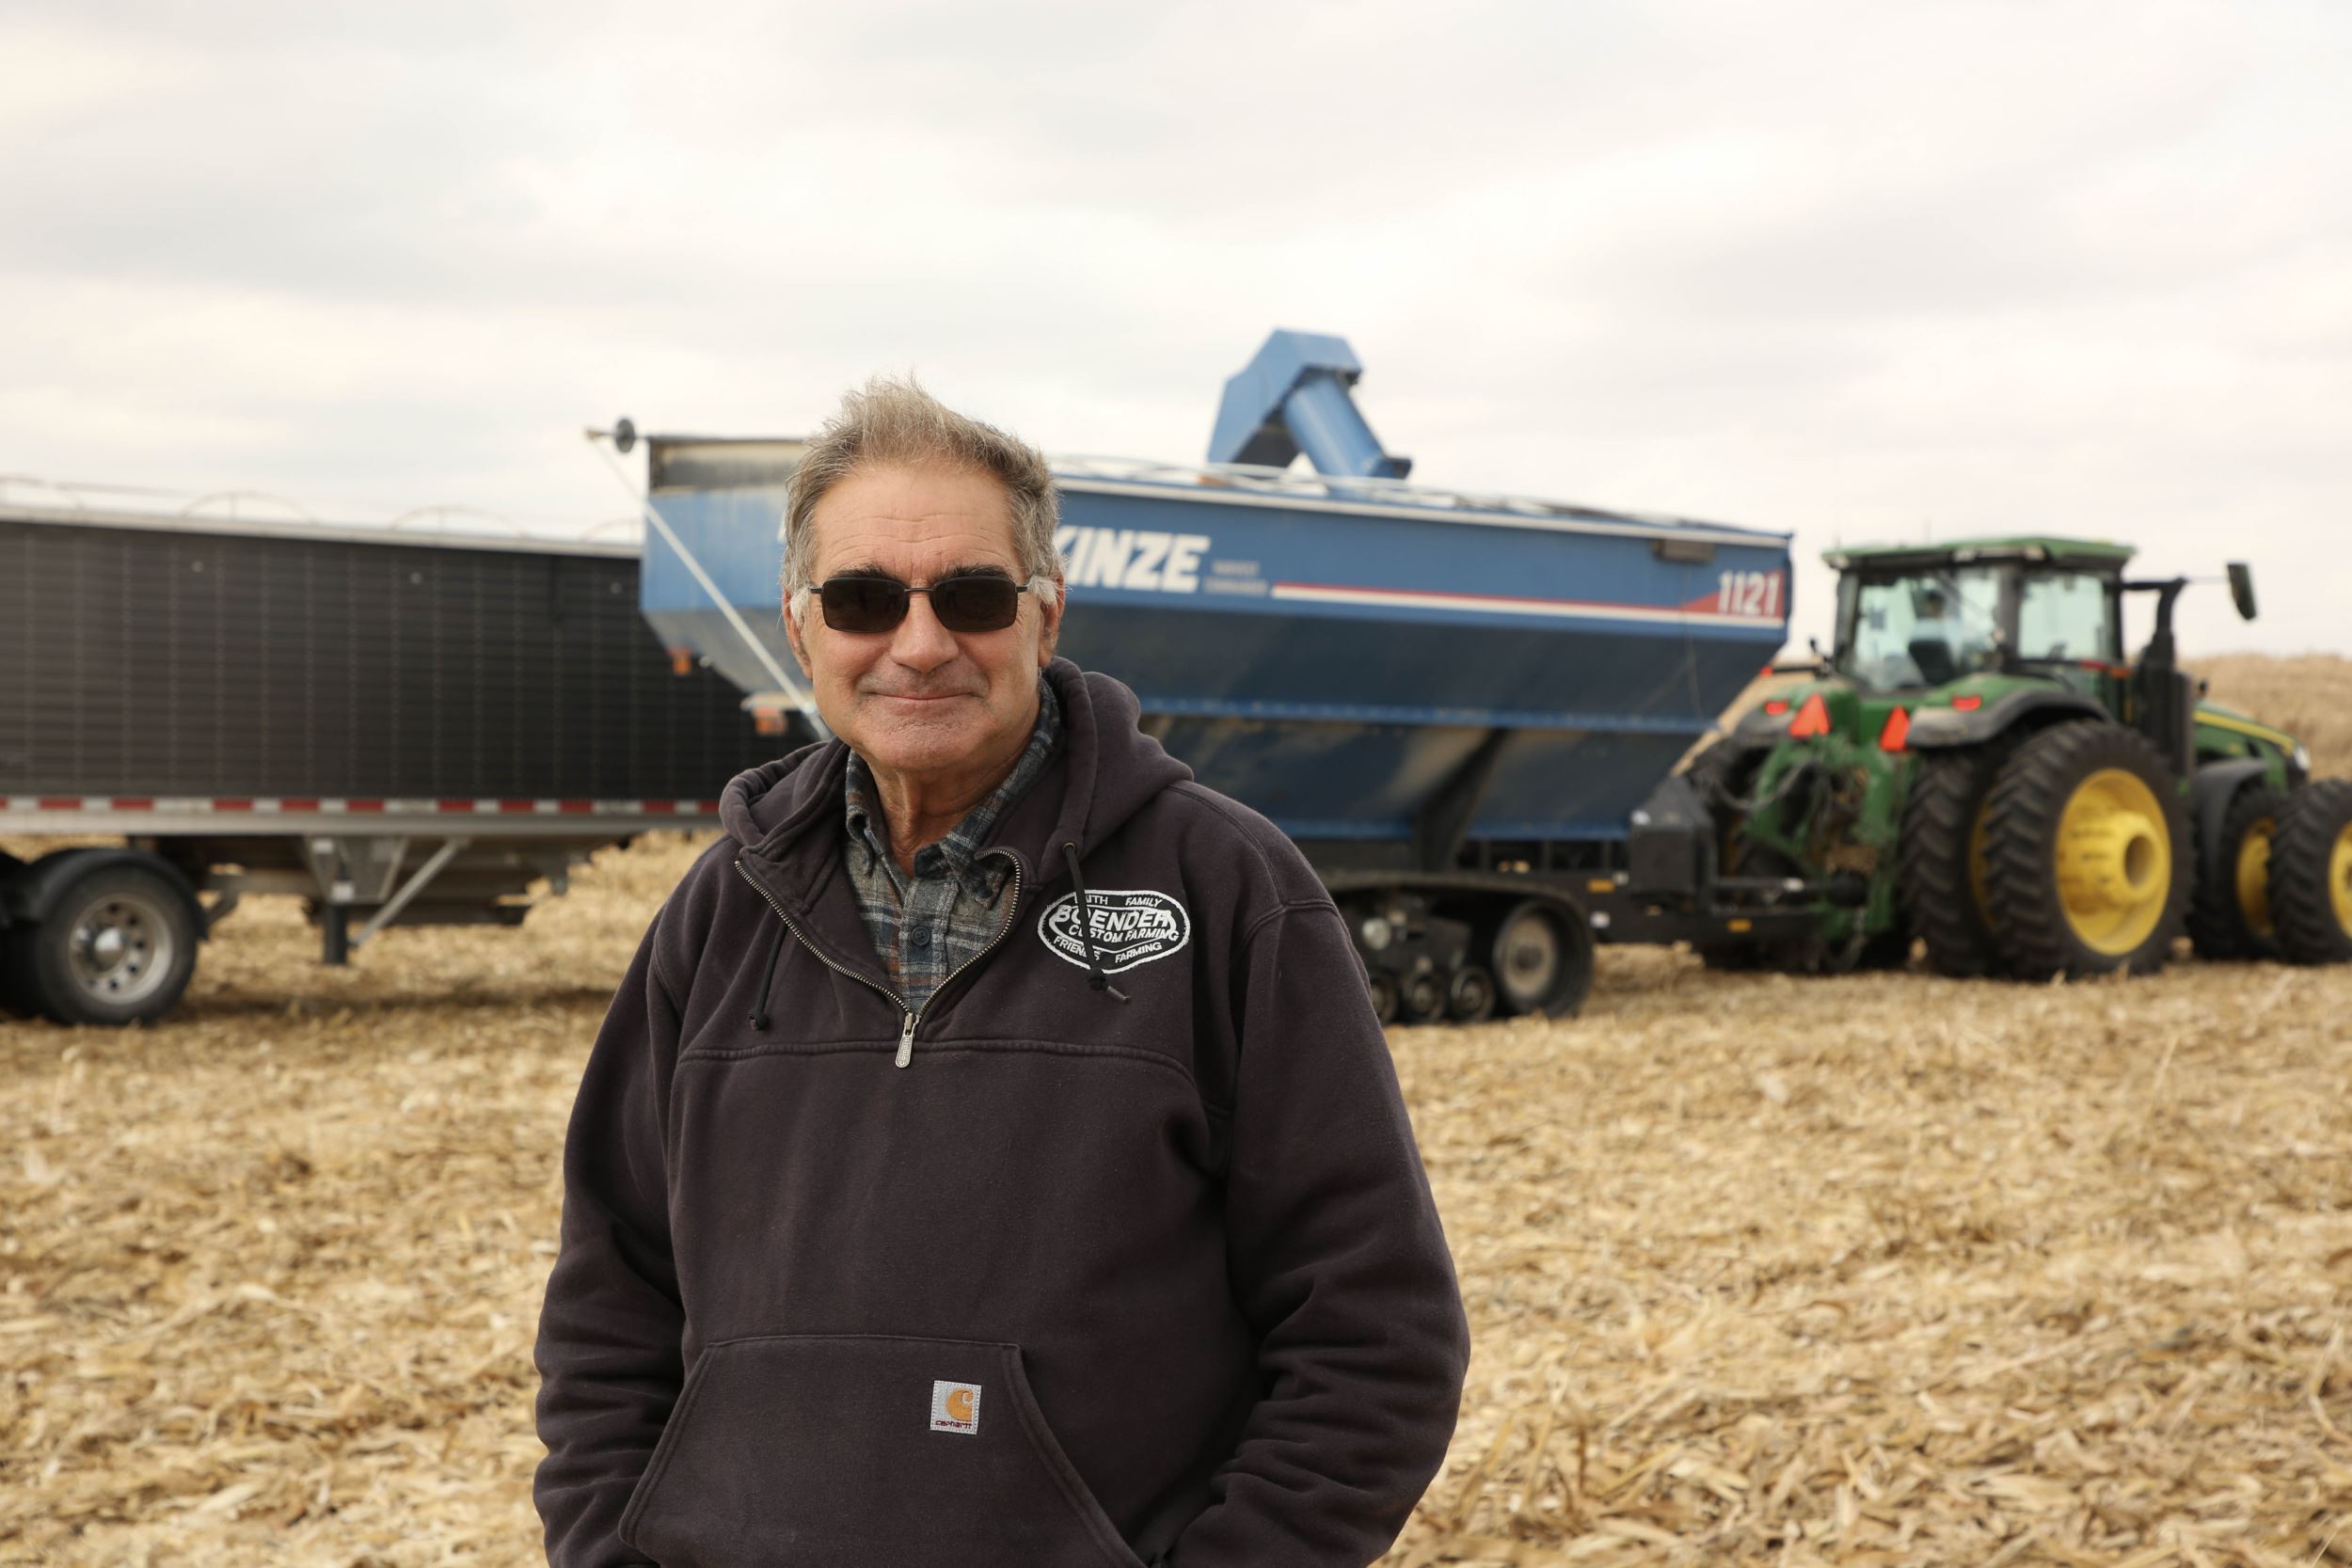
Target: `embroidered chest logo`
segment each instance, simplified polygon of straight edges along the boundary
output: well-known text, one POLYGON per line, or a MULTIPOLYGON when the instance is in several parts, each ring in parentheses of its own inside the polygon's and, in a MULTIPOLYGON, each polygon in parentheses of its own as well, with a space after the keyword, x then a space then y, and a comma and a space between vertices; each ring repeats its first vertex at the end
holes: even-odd
POLYGON ((982 1388, 977 1385, 946 1381, 935 1381, 932 1388, 930 1430, 977 1434, 982 1388))
MULTIPOLYGON (((1148 890, 1088 890, 1089 930, 1095 956, 1105 974, 1117 974, 1170 955, 1184 947, 1189 938, 1189 917, 1184 907, 1169 895, 1148 890)), ((1048 906, 1040 916, 1039 934, 1049 951, 1082 969, 1089 963, 1087 942, 1082 939, 1075 894, 1070 894, 1048 906)))

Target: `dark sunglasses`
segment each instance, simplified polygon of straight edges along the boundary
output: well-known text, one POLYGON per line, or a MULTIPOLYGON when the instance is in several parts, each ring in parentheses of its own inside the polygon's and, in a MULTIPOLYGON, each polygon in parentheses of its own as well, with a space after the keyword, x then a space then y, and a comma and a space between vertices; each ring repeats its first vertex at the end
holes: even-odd
POLYGON ((1029 587, 995 574, 977 573, 949 576, 921 589, 887 578, 867 576, 834 577, 817 586, 825 623, 833 630, 853 633, 879 633, 896 628, 905 619, 911 594, 929 594, 933 613, 943 627, 957 634, 1001 630, 1014 624, 1020 596, 1029 587))

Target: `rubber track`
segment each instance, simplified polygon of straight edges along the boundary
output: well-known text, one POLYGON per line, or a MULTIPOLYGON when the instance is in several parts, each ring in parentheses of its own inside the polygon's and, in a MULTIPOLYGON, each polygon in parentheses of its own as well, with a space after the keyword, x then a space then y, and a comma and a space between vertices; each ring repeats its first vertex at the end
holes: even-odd
POLYGON ((1969 842, 1977 812, 2010 749, 1998 744, 1948 753, 1916 752, 1899 832, 1897 864, 1898 896, 1911 933, 1925 942, 1929 965, 1940 974, 1963 978, 1994 974, 2001 969, 2000 948, 1979 915, 1969 872, 1969 842))
MULTIPOLYGON (((2210 960, 2277 958, 2280 954, 2276 937, 2264 937, 2247 926, 2237 900, 2236 865, 2240 845, 2254 822, 2266 816, 2273 819, 2274 849, 2278 822, 2286 796, 2275 787, 2255 779, 2235 792, 2224 816, 2215 851, 2216 864, 2213 878, 2196 877, 2185 927, 2199 957, 2210 960)), ((2199 865, 2203 863, 2205 846, 2197 846, 2199 865)))
POLYGON ((2126 725, 2103 720, 2057 723, 2027 740, 2003 768, 1987 802, 1988 895, 1995 932, 2011 973, 2026 980, 2108 973, 2123 968, 2144 975, 2163 967, 2184 925, 2195 863, 2185 807, 2168 768, 2146 738, 2126 725), (2076 787, 2092 773, 2109 768, 2128 768, 2149 784, 2163 811, 2171 844, 2171 882, 2163 916, 2138 950, 2120 958, 2092 951, 2074 936, 2059 904, 2053 867, 2058 816, 2076 787))
POLYGON ((2309 964, 2352 961, 2352 938, 2334 912, 2326 880, 2334 845, 2352 816, 2352 781, 2329 780, 2307 784, 2289 797, 2273 835, 2270 895, 2273 919, 2282 954, 2294 962, 2309 964))

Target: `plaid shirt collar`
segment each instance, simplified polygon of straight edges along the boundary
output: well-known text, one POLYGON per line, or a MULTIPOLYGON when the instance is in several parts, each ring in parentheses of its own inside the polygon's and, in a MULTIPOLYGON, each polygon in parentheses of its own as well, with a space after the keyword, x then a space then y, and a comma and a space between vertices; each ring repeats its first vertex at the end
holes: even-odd
MULTIPOLYGON (((1063 728, 1059 701, 1041 673, 1039 677, 1039 711, 1027 745, 1009 775, 945 837, 916 852, 913 875, 919 879, 945 875, 961 882, 973 878, 976 860, 1005 809, 1023 795, 1042 771, 1063 728)), ((851 751, 845 774, 845 822, 850 846, 864 847, 869 872, 879 863, 896 885, 903 879, 889 852, 888 829, 872 776, 863 758, 851 751)), ((982 868, 978 875, 988 882, 982 895, 990 895, 1004 874, 1001 867, 982 868)))

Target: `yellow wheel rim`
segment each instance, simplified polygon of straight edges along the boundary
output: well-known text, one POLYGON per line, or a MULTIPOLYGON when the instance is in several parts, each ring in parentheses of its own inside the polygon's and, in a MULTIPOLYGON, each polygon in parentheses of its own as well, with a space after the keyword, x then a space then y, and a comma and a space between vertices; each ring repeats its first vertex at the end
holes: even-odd
POLYGON ((2268 938, 2275 934, 2267 893, 2268 872, 2274 819, 2265 816, 2254 820, 2241 840, 2236 858, 2235 885, 2238 902, 2247 927, 2260 937, 2268 938))
POLYGON ((2339 834, 2330 855, 2328 882, 2334 914, 2341 927, 2352 932, 2352 823, 2347 823, 2339 834))
POLYGON ((2108 768, 2090 775, 2075 788, 2062 811, 2055 846, 2054 868, 2062 908, 2076 937, 2092 950, 2110 956, 2128 955, 2141 946, 2160 925, 2169 900, 2172 877, 2171 845, 2165 815, 2152 788, 2133 771, 2108 768))

